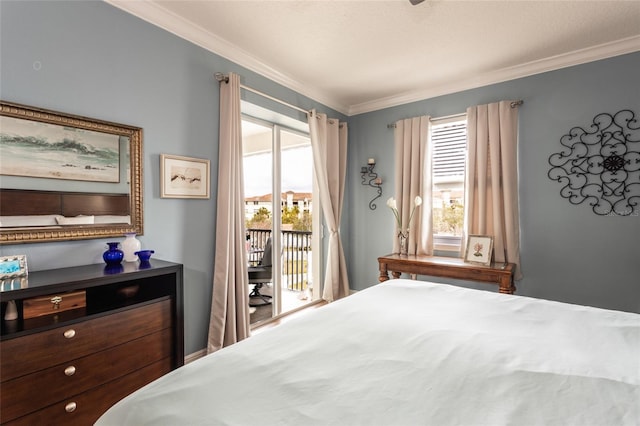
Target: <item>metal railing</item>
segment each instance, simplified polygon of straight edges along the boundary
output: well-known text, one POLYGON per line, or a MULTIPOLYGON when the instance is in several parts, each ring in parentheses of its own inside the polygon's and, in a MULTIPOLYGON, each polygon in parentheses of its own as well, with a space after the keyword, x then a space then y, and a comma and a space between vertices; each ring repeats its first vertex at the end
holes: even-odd
MULTIPOLYGON (((283 286, 292 291, 303 291, 312 285, 312 272, 311 268, 312 254, 311 241, 312 231, 296 231, 284 230, 281 232, 282 250, 282 278, 283 286)), ((250 265, 257 265, 260 261, 267 241, 271 234, 271 230, 259 229, 247 229, 247 246, 250 265)))

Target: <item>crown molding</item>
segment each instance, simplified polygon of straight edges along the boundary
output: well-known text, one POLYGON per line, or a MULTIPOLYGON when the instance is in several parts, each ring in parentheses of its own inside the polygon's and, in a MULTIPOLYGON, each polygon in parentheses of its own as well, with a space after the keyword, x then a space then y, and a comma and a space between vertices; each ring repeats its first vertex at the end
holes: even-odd
POLYGON ((311 99, 330 107, 343 114, 347 115, 349 107, 327 97, 321 93, 295 80, 283 73, 266 64, 254 56, 231 43, 179 16, 167 10, 153 1, 109 0, 103 0, 107 3, 169 32, 267 78, 311 99))
POLYGON ((449 84, 413 90, 409 92, 355 105, 345 105, 271 67, 254 56, 231 43, 167 10, 153 1, 104 0, 109 4, 231 61, 307 97, 349 116, 370 112, 418 101, 502 82, 625 54, 640 51, 640 36, 635 36, 511 67, 506 68, 449 84))
POLYGON ((494 84, 573 66, 640 51, 640 36, 634 36, 628 38, 538 60, 488 73, 469 79, 458 81, 450 84, 413 91, 380 99, 370 102, 350 106, 348 113, 349 116, 370 112, 445 95, 494 84))

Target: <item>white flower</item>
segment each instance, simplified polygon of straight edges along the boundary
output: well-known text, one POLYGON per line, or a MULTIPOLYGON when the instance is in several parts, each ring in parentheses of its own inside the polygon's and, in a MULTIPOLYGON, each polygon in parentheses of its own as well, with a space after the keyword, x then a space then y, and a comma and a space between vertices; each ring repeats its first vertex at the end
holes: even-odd
POLYGON ((393 212, 397 222, 399 228, 401 229, 401 223, 399 215, 397 208, 397 204, 395 199, 392 197, 387 200, 387 205, 392 211, 393 212))
POLYGON ((390 197, 387 201, 387 206, 392 209, 396 209, 397 211, 397 207, 396 200, 392 197, 390 197))
MULTIPOLYGON (((398 225, 398 229, 402 232, 403 229, 399 213, 397 209, 397 204, 395 199, 392 197, 387 200, 387 205, 392 211, 396 219, 397 225, 398 225)), ((406 227, 407 231, 410 227, 411 221, 415 212, 416 208, 422 204, 422 199, 420 196, 416 196, 414 200, 414 204, 406 227)))

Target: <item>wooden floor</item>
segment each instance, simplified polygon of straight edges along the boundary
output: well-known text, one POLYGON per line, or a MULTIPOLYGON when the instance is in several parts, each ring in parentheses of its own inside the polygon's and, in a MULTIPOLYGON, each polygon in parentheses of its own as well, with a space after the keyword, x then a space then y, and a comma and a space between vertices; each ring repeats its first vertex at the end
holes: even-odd
POLYGON ((250 308, 251 310, 256 309, 250 315, 250 321, 251 325, 271 319, 272 315, 272 304, 266 304, 262 306, 254 306, 250 308))
MULTIPOLYGON (((273 307, 271 303, 272 299, 263 299, 257 296, 251 297, 249 302, 252 312, 250 315, 250 325, 254 327, 263 322, 272 318, 273 314, 273 307)), ((310 302, 309 295, 307 292, 291 290, 283 287, 280 293, 281 301, 281 311, 283 314, 290 311, 294 311, 305 306, 310 302)), ((273 289, 271 284, 267 284, 259 289, 260 294, 269 297, 273 297, 273 289)))

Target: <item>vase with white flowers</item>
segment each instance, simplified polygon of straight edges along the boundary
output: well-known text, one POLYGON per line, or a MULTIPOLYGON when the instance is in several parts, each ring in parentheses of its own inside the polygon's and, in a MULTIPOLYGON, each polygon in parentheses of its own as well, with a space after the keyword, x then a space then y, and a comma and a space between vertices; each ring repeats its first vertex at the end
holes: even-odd
POLYGON ((398 231, 398 236, 400 252, 400 255, 408 255, 408 242, 409 232, 411 224, 412 219, 414 215, 416 208, 422 204, 422 200, 420 196, 416 196, 413 203, 413 207, 410 214, 408 222, 405 227, 402 226, 402 222, 398 211, 397 206, 396 200, 392 197, 387 200, 387 205, 392 211, 396 219, 398 231))

